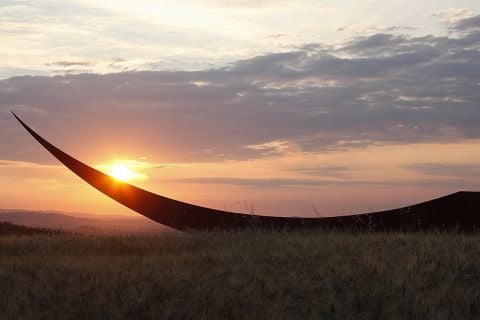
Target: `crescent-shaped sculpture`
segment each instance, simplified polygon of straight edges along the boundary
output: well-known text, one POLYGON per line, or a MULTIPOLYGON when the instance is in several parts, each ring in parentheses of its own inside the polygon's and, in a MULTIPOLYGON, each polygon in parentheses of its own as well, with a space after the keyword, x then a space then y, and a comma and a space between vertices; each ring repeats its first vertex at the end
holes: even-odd
POLYGON ((182 231, 199 230, 258 228, 291 229, 320 227, 321 228, 331 228, 380 231, 395 230, 417 230, 458 228, 465 231, 472 231, 480 227, 480 192, 458 192, 443 197, 407 207, 385 211, 345 216, 314 218, 266 216, 223 211, 182 202, 149 192, 124 182, 119 181, 85 164, 62 151, 44 139, 28 126, 12 111, 13 115, 32 136, 57 159, 78 176, 97 189, 111 198, 142 215, 169 227, 182 231))

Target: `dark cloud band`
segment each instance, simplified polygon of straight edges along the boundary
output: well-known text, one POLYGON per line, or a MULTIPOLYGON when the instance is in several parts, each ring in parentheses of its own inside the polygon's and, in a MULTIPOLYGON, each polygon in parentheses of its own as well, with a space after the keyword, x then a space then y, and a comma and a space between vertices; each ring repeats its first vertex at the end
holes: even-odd
POLYGON ((26 161, 38 160, 35 150, 17 150, 13 145, 21 145, 6 111, 10 109, 29 114, 29 118, 40 126, 49 126, 70 145, 76 143, 67 133, 73 128, 99 148, 118 140, 123 145, 141 153, 151 150, 169 150, 161 155, 164 161, 213 161, 270 156, 296 150, 315 152, 335 149, 360 148, 374 144, 397 144, 423 142, 441 142, 480 137, 480 46, 479 15, 458 21, 455 29, 463 32, 449 36, 408 37, 383 33, 356 39, 336 48, 327 47, 321 44, 308 45, 290 52, 269 54, 237 62, 227 67, 194 72, 177 71, 165 72, 127 72, 107 75, 87 74, 46 77, 16 77, 0 81, 0 124, 3 138, 0 147, 4 159, 26 161), (282 148, 269 153, 251 146, 268 146, 282 141, 282 148), (64 119, 75 119, 67 126, 50 126, 64 119), (125 128, 136 134, 127 137, 125 128))

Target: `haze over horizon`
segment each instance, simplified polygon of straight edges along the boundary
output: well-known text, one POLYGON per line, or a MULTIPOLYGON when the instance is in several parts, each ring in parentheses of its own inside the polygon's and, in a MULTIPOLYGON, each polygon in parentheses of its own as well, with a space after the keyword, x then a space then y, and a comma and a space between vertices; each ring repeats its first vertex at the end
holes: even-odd
POLYGON ((103 195, 70 173, 29 136, 10 114, 10 109, 56 146, 80 160, 138 186, 169 197, 214 208, 263 214, 308 216, 345 214, 380 210, 406 205, 462 190, 480 190, 480 2, 466 1, 363 1, 299 1, 294 4, 284 1, 180 1, 175 4, 159 1, 105 1, 79 0, 66 3, 58 1, 3 1, 0 5, 0 40, 2 44, 0 74, 0 208, 48 209, 94 213, 135 214, 103 195))

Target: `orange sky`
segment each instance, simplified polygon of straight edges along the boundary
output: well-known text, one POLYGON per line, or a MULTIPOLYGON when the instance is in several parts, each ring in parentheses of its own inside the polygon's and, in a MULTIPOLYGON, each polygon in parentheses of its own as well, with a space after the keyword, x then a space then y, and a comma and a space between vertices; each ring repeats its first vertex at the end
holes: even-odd
MULTIPOLYGON (((386 209, 429 199, 460 190, 471 190, 477 183, 475 176, 459 179, 448 172, 435 174, 408 167, 412 162, 434 164, 470 164, 472 159, 480 159, 480 141, 472 140, 458 143, 442 144, 417 144, 370 147, 361 150, 353 149, 315 154, 286 149, 280 154, 253 160, 198 163, 158 163, 151 159, 145 159, 125 161, 137 175, 131 178, 128 182, 159 194, 185 201, 226 210, 274 215, 335 215, 386 209), (297 172, 296 168, 341 168, 340 175, 336 172, 312 175, 304 172, 297 172)), ((48 209, 105 214, 133 214, 130 210, 115 202, 91 187, 59 164, 40 165, 27 162, 4 162, 0 167, 0 187, 3 191, 0 208, 48 209)), ((108 165, 116 160, 106 156, 102 165, 79 155, 81 159, 108 173, 108 165)), ((35 141, 31 138, 31 144, 37 147, 35 141)))

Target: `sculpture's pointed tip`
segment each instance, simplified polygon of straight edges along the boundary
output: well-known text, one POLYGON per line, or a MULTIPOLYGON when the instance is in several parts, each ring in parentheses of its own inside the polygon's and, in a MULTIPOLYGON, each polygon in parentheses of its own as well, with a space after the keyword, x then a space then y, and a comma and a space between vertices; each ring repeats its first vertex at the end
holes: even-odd
POLYGON ((31 132, 33 132, 28 125, 25 124, 13 111, 14 110, 10 110, 10 111, 20 124, 28 131, 32 134, 35 134, 31 132))
POLYGON ((14 110, 10 110, 10 111, 15 118, 20 121, 20 120, 17 115, 12 111, 14 110))
POLYGON ((10 111, 12 114, 16 119, 18 121, 24 126, 25 126, 25 125, 21 119, 12 111, 14 110, 10 110, 10 111))

